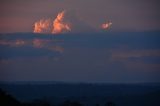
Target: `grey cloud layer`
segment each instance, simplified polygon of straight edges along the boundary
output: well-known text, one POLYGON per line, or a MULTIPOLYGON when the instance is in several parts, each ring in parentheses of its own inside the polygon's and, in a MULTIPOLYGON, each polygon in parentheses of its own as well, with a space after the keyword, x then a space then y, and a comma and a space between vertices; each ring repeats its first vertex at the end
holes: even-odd
POLYGON ((57 36, 41 34, 22 33, 16 34, 1 34, 0 37, 1 38, 0 43, 0 61, 0 75, 3 75, 0 80, 47 80, 84 81, 103 81, 120 82, 157 81, 159 80, 160 58, 159 51, 160 53, 160 39, 159 32, 129 33, 120 33, 102 32, 100 33, 88 33, 66 34, 62 34, 57 36))

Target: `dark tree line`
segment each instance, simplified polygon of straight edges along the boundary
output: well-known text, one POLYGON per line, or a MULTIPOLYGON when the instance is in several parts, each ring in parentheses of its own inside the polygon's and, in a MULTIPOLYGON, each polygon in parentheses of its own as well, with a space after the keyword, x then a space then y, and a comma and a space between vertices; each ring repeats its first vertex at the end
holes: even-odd
MULTIPOLYGON (((52 105, 47 101, 45 100, 37 100, 30 103, 22 103, 15 98, 9 94, 8 94, 4 91, 1 89, 0 90, 0 106, 54 106, 56 106, 52 104, 52 105)), ((62 103, 57 106, 84 106, 84 105, 77 101, 71 101, 67 100, 62 103)), ((112 102, 108 102, 103 106, 114 106, 116 105, 112 102)), ((95 104, 95 106, 100 106, 99 104, 95 104)))

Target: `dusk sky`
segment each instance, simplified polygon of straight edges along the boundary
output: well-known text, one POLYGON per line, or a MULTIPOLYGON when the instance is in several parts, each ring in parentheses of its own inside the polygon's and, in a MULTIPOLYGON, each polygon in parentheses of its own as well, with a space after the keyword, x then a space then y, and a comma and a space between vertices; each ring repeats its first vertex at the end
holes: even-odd
POLYGON ((160 82, 160 13, 159 0, 1 0, 0 3, 0 67, 0 81, 55 81, 78 82, 110 82, 119 83, 142 82, 160 82))
MULTIPOLYGON (((66 10, 69 15, 69 20, 75 20, 73 24, 84 24, 84 25, 92 28, 97 29, 101 26, 100 25, 106 21, 111 21, 113 24, 112 30, 117 31, 142 31, 159 30, 160 28, 160 21, 159 4, 159 0, 1 0, 0 3, 0 32, 32 32, 33 26, 36 20, 37 21, 41 19, 47 19, 49 18, 54 19, 60 11, 66 10)), ((88 29, 84 28, 80 31, 86 30, 88 29)), ((83 27, 78 26, 81 28, 83 27)))

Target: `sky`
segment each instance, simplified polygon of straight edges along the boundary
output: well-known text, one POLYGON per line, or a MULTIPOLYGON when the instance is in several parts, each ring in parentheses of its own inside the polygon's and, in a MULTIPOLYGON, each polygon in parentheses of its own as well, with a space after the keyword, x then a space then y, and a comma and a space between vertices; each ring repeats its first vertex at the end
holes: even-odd
POLYGON ((41 19, 49 19, 47 18, 54 19, 57 15, 58 13, 64 10, 66 10, 69 15, 68 19, 73 21, 73 24, 82 24, 75 26, 81 31, 87 31, 93 28, 98 30, 101 24, 105 22, 106 21, 110 21, 112 22, 114 26, 113 26, 112 30, 117 31, 147 31, 158 30, 160 29, 160 25, 159 0, 26 0, 1 0, 0 3, 0 32, 32 32, 33 30, 33 26, 35 22, 41 19))
POLYGON ((0 75, 0 81, 56 81, 77 82, 120 83, 130 83, 153 82, 160 82, 160 23, 159 0, 0 0, 0 75))

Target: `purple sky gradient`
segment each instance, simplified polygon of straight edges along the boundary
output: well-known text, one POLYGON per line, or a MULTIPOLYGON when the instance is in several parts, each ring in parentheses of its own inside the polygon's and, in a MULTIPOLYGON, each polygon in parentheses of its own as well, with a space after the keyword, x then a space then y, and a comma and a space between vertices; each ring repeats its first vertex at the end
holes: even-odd
MULTIPOLYGON (((113 23, 112 30, 115 31, 147 31, 160 30, 160 21, 159 4, 160 4, 159 0, 1 0, 0 3, 0 32, 32 32, 34 22, 40 19, 45 18, 50 18, 54 19, 56 17, 57 13, 61 12, 63 10, 67 10, 68 13, 76 16, 77 20, 80 20, 85 24, 96 30, 98 30, 101 24, 108 20, 112 22, 113 23)), ((76 24, 80 22, 75 22, 72 24, 76 24)), ((72 17, 68 17, 71 18, 68 20, 72 20, 72 17)))

